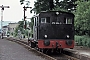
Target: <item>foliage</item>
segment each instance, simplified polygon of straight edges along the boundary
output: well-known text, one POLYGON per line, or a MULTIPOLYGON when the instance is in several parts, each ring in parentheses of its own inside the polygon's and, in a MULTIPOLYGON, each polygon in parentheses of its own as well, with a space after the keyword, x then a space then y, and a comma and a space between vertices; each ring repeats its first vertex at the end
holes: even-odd
POLYGON ((33 9, 34 13, 35 11, 37 15, 39 13, 42 11, 48 11, 53 9, 54 7, 53 0, 37 0, 37 2, 36 0, 34 5, 35 7, 33 9))
POLYGON ((17 33, 13 33, 15 34, 12 36, 16 37, 17 35, 17 33))
POLYGON ((23 27, 23 23, 24 25, 23 21, 19 21, 18 24, 19 24, 17 28, 16 26, 15 32, 15 36, 18 35, 18 30, 20 30, 22 34, 24 33, 23 29, 24 31, 23 27))
POLYGON ((90 37, 88 36, 84 36, 86 35, 82 36, 75 36, 75 42, 78 42, 78 45, 81 46, 85 46, 90 47, 90 37))
POLYGON ((46 11, 53 10, 60 11, 58 10, 65 11, 69 11, 70 12, 74 10, 73 7, 74 9, 76 5, 75 2, 77 0, 60 0, 62 1, 58 0, 53 0, 55 1, 49 0, 50 1, 44 0, 37 0, 34 5, 35 6, 34 10, 37 14, 38 13, 41 11, 46 11), (71 10, 68 10, 69 9, 71 10))
POLYGON ((56 0, 56 6, 59 6, 60 9, 68 12, 71 12, 75 10, 77 4, 75 4, 76 0, 64 0, 62 1, 56 0))
POLYGON ((90 24, 90 16, 89 18, 90 14, 90 8, 89 4, 90 6, 90 1, 86 2, 88 1, 78 1, 76 2, 78 5, 76 9, 75 16, 75 26, 76 34, 79 35, 90 35, 90 26, 89 28, 90 24))
MULTIPOLYGON (((62 11, 65 10, 63 11, 68 11, 68 9, 70 9, 69 12, 73 11, 74 10, 73 7, 74 9, 76 5, 75 2, 77 0, 60 0, 62 1, 58 0, 36 0, 34 3, 34 7, 30 12, 34 11, 36 14, 40 13, 42 11, 47 11, 54 10, 58 10, 58 9, 62 11)), ((20 0, 20 2, 22 5, 25 1, 26 0, 20 0)))
POLYGON ((24 2, 24 0, 20 0, 21 6, 24 2))
POLYGON ((7 34, 10 34, 10 31, 7 31, 7 34))
POLYGON ((28 36, 28 30, 25 30, 25 35, 28 36))
POLYGON ((11 34, 13 37, 13 32, 11 34))
MULTIPOLYGON (((18 28, 17 26, 18 30, 20 30, 23 35, 24 31, 23 32, 24 28, 23 25, 24 27, 24 21, 20 21, 18 22, 19 24, 18 28)), ((18 31, 17 30, 17 32, 18 32, 18 31)))
POLYGON ((31 22, 29 24, 31 28, 31 30, 33 30, 34 18, 33 16, 31 19, 31 22))
POLYGON ((27 3, 24 5, 29 6, 30 2, 31 1, 26 0, 28 1, 22 0, 20 0, 21 5, 24 4, 25 1, 27 3))
MULTIPOLYGON (((18 36, 18 32, 19 34, 18 30, 20 30, 20 33, 26 36, 28 36, 28 34, 30 30, 26 28, 25 30, 23 26, 24 25, 24 21, 20 21, 17 23, 19 23, 18 27, 16 27, 14 36, 18 36)), ((31 30, 34 30, 32 29, 33 27, 33 19, 32 17, 31 22, 27 22, 29 23, 29 26, 27 27, 31 27, 31 30)), ((32 34, 32 32, 29 33, 32 34)), ((26 24, 27 24, 27 23, 26 22, 26 24)))

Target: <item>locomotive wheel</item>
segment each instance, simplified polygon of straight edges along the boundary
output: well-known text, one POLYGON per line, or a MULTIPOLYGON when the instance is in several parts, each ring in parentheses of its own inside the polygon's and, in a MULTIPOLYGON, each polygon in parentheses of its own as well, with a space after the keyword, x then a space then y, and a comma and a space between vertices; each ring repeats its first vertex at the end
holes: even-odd
POLYGON ((35 49, 39 51, 38 45, 36 45, 35 49))
POLYGON ((60 49, 60 53, 64 52, 63 51, 63 49, 60 49))
POLYGON ((41 52, 41 51, 40 47, 38 50, 41 52))
POLYGON ((41 49, 42 54, 44 51, 44 49, 41 49))
POLYGON ((31 46, 31 41, 29 44, 30 48, 31 46))
POLYGON ((45 49, 41 49, 42 54, 43 53, 46 53, 46 50, 45 49))
POLYGON ((29 44, 31 48, 34 48, 35 46, 36 45, 32 42, 29 44))

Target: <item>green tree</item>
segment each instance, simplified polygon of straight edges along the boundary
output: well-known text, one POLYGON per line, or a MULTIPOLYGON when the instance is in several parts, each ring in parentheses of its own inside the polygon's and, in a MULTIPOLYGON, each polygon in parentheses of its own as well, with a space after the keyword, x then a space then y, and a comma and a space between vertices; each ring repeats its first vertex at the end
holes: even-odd
POLYGON ((53 0, 37 0, 37 2, 36 0, 34 5, 35 7, 33 9, 34 13, 35 11, 37 15, 39 13, 42 11, 48 11, 54 9, 54 4, 53 0))
POLYGON ((69 12, 70 12, 74 11, 77 5, 76 3, 75 5, 76 0, 64 0, 60 2, 60 8, 65 10, 69 12))
POLYGON ((40 12, 41 11, 45 11, 54 10, 59 11, 57 10, 65 11, 70 11, 68 12, 74 11, 76 6, 75 1, 77 0, 62 0, 64 1, 56 0, 37 0, 34 5, 35 6, 34 10, 36 13, 36 14, 40 12), (68 9, 69 9, 70 10, 68 10, 68 9))
POLYGON ((21 6, 23 4, 25 0, 20 0, 21 6))
POLYGON ((90 16, 89 18, 90 14, 90 8, 89 4, 90 6, 90 1, 84 1, 80 0, 82 1, 77 1, 78 6, 77 6, 75 14, 75 29, 77 34, 80 35, 86 35, 86 34, 90 35, 90 26, 89 28, 90 24, 90 16))
POLYGON ((33 30, 34 18, 33 16, 31 19, 31 22, 29 22, 29 25, 31 28, 33 30))
POLYGON ((24 21, 19 21, 18 24, 19 24, 17 28, 16 26, 15 33, 16 33, 15 36, 18 35, 18 30, 20 30, 23 35, 24 31, 23 32, 24 28, 23 27, 24 21))
MULTIPOLYGON (((32 12, 33 11, 37 14, 41 12, 42 11, 56 10, 67 11, 71 12, 71 11, 75 10, 76 5, 75 2, 77 0, 36 0, 34 4, 35 7, 30 11, 32 12), (68 11, 68 9, 69 9, 69 10, 68 11)), ((20 0, 20 1, 22 5, 25 1, 24 0, 20 0)))

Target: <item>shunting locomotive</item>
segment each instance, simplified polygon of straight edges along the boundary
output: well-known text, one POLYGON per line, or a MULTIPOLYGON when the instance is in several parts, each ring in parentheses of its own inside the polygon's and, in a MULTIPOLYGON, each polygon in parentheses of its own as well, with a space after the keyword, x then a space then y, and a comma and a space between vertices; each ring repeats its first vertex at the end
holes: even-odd
POLYGON ((33 33, 33 37, 34 39, 35 40, 31 41, 31 47, 36 48, 43 52, 46 51, 51 50, 52 51, 56 50, 59 51, 65 48, 70 48, 70 49, 74 48, 74 14, 68 12, 58 11, 47 11, 49 12, 43 11, 45 12, 42 12, 35 16, 34 19, 33 33))

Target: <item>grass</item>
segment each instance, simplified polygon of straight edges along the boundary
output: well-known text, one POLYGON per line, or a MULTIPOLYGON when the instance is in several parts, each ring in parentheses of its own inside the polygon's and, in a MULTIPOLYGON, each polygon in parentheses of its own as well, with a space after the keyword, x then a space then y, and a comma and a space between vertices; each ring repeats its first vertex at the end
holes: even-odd
POLYGON ((83 36, 76 36, 75 34, 75 42, 78 42, 78 46, 83 46, 90 47, 90 37, 85 35, 83 36))

